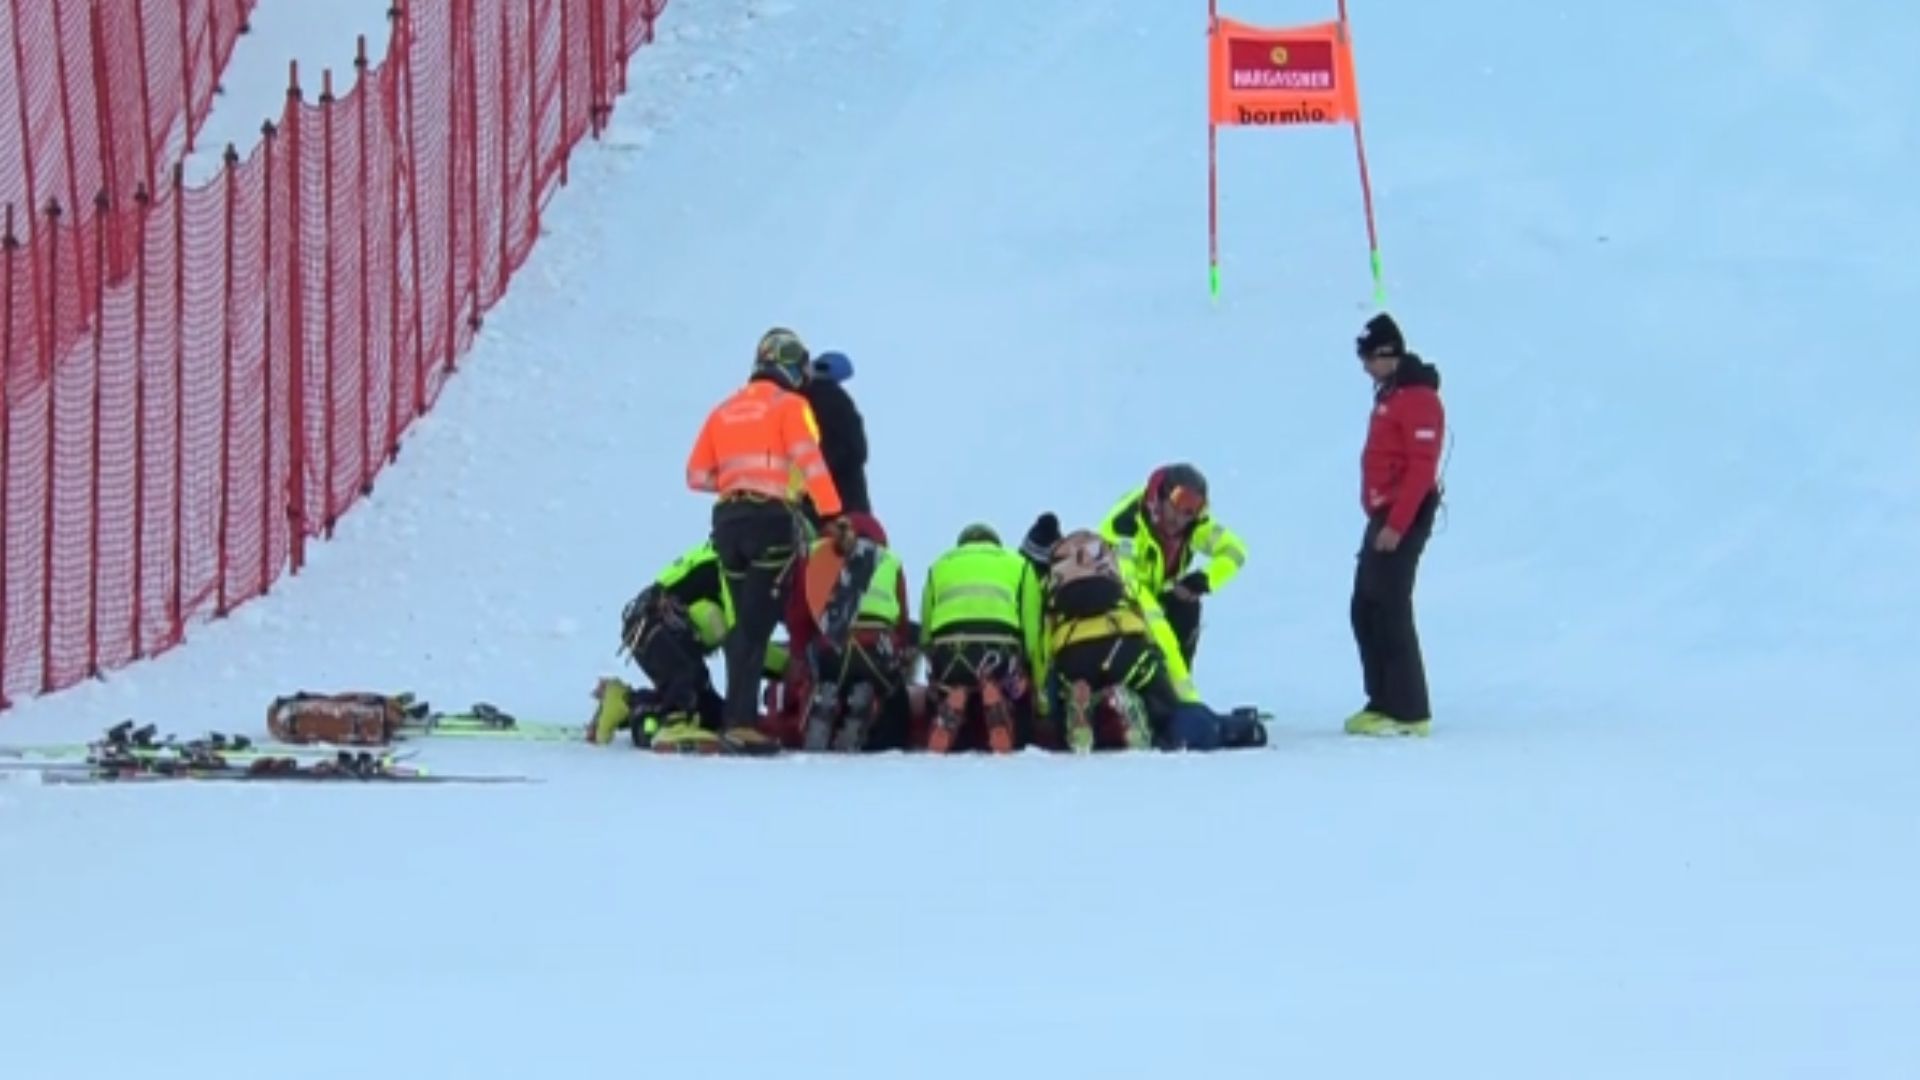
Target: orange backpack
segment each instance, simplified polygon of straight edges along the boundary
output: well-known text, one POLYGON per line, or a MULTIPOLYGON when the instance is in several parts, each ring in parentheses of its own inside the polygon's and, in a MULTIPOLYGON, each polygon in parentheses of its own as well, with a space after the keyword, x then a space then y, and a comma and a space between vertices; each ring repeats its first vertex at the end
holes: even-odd
POLYGON ((304 691, 276 698, 268 707, 267 730, 275 740, 293 744, 321 743, 344 746, 386 746, 409 717, 407 701, 400 697, 368 692, 318 693, 304 691))

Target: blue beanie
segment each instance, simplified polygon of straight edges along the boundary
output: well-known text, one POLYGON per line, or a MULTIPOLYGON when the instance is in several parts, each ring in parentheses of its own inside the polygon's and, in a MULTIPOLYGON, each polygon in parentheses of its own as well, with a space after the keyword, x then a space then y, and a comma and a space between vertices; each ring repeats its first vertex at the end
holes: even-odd
POLYGON ((814 377, 828 381, 838 383, 850 380, 853 375, 853 367, 850 360, 843 352, 829 351, 817 355, 813 360, 812 366, 814 377))

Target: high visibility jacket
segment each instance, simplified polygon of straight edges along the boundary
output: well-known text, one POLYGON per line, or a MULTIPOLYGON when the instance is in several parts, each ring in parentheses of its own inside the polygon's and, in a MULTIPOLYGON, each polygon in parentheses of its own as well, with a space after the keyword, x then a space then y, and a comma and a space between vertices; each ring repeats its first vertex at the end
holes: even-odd
MULTIPOLYGON (((1156 647, 1177 697, 1183 702, 1196 703, 1202 700, 1181 651, 1178 639, 1158 602, 1157 593, 1146 591, 1129 571, 1126 577, 1126 598, 1109 612, 1082 618, 1070 618, 1051 612, 1044 619, 1044 632, 1033 663, 1036 684, 1045 685, 1055 655, 1067 646, 1084 641, 1118 637, 1144 636, 1156 647)), ((1036 698, 1043 714, 1047 711, 1046 694, 1036 698)))
MULTIPOLYGON (((910 631, 903 614, 911 610, 905 571, 897 556, 887 546, 886 534, 878 521, 869 514, 853 512, 847 515, 856 536, 875 544, 879 550, 874 577, 856 613, 856 623, 875 628, 886 621, 896 649, 904 650, 910 645, 910 631), (892 591, 892 600, 882 601, 873 592, 883 587, 892 591)), ((805 655, 819 636, 819 625, 804 585, 788 589, 784 621, 789 633, 789 648, 795 655, 805 655)), ((810 561, 829 551, 834 542, 830 537, 815 541, 796 565, 795 580, 805 582, 810 561)))
POLYGON ((929 569, 922 595, 921 619, 923 639, 930 644, 999 638, 1018 640, 1030 662, 1040 654, 1044 607, 1038 578, 1030 561, 1018 552, 985 540, 959 545, 940 556, 929 569))
POLYGON ((1148 633, 1158 650, 1176 694, 1183 703, 1194 703, 1202 701, 1182 652, 1179 640, 1158 601, 1158 594, 1136 589, 1132 596, 1147 621, 1148 633))
POLYGON ((830 518, 841 513, 841 502, 820 450, 818 428, 806 399, 767 380, 753 380, 714 409, 706 419, 686 463, 687 483, 691 490, 717 493, 722 497, 744 494, 795 503, 803 491, 809 495, 821 516, 830 518))
POLYGON ((679 557, 657 576, 656 584, 684 606, 702 647, 709 651, 720 648, 734 619, 730 592, 716 552, 710 542, 702 542, 679 557))
POLYGON ((1112 544, 1143 591, 1157 597, 1189 572, 1196 554, 1209 558, 1205 571, 1210 592, 1217 591, 1235 578, 1245 564, 1248 549, 1240 537, 1204 512, 1170 549, 1156 534, 1145 512, 1144 487, 1134 490, 1112 510, 1101 526, 1101 535, 1112 544))
MULTIPOLYGON (((717 555, 710 541, 703 541, 677 558, 655 578, 655 587, 676 599, 686 611, 702 650, 709 655, 723 647, 727 633, 736 622, 731 593, 717 555)), ((787 660, 787 648, 778 641, 768 645, 764 669, 770 677, 778 678, 783 674, 787 660)))
POLYGON ((855 619, 855 627, 870 626, 892 629, 898 627, 904 615, 901 589, 904 570, 901 561, 891 550, 883 547, 878 549, 873 575, 867 589, 861 598, 855 619))

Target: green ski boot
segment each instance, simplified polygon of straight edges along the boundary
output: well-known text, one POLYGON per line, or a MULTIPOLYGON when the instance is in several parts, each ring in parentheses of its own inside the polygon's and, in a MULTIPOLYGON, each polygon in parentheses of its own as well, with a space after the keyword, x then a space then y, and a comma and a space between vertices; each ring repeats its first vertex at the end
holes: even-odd
POLYGON ((1066 722, 1066 740, 1069 750, 1076 754, 1089 754, 1094 749, 1095 735, 1093 724, 1093 697, 1091 689, 1085 682, 1075 681, 1069 689, 1066 722))
POLYGON ((1144 700, 1135 692, 1124 686, 1115 686, 1108 692, 1107 701, 1124 723, 1126 744, 1129 750, 1152 750, 1152 735, 1150 723, 1144 700))
POLYGON ((1402 721, 1377 712, 1364 710, 1348 718, 1344 726, 1345 734, 1369 737, 1425 737, 1429 735, 1430 721, 1426 719, 1415 721, 1402 721))
POLYGON ((601 678, 593 693, 597 703, 594 718, 587 731, 587 741, 597 745, 610 744, 614 735, 628 725, 630 714, 629 687, 617 678, 601 678))
POLYGON ((669 713, 657 719, 648 717, 646 723, 659 725, 646 745, 657 754, 718 754, 727 751, 719 735, 701 725, 698 717, 684 713, 669 713))

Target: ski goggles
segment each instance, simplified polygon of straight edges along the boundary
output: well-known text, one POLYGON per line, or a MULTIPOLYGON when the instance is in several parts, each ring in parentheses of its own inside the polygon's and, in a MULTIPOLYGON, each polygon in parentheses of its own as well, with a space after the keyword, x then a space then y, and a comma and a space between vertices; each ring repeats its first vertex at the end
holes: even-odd
POLYGON ((1170 525, 1183 526, 1197 520, 1207 507, 1205 497, 1198 492, 1183 486, 1176 486, 1165 493, 1163 500, 1162 515, 1170 525))

